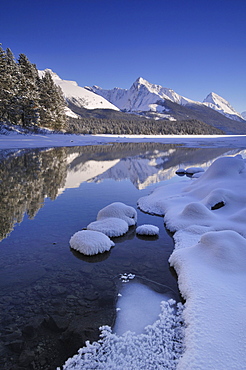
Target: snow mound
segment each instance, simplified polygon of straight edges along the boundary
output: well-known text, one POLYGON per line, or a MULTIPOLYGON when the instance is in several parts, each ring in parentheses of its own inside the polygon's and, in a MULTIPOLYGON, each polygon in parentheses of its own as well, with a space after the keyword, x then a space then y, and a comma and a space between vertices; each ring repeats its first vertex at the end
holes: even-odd
POLYGON ((91 222, 87 227, 88 230, 91 230, 98 231, 103 233, 109 237, 118 237, 124 235, 128 230, 128 223, 122 219, 118 218, 111 217, 107 218, 103 218, 97 221, 91 222))
POLYGON ((127 222, 128 226, 132 226, 136 224, 137 220, 137 213, 135 209, 133 207, 125 205, 124 203, 118 202, 114 202, 99 211, 97 216, 97 220, 101 220, 105 218, 118 218, 123 220, 127 222))
POLYGON ((115 245, 106 235, 100 232, 96 231, 87 230, 83 230, 75 233, 71 238, 69 243, 70 243, 71 248, 76 250, 83 254, 88 255, 93 255, 107 251, 109 251, 111 247, 115 245))
POLYGON ((203 172, 205 171, 204 168, 200 167, 190 167, 186 169, 185 172, 186 173, 192 175, 196 173, 203 172))
POLYGON ((138 235, 155 236, 159 235, 159 228, 156 226, 148 224, 144 224, 137 227, 136 232, 138 235))
POLYGON ((245 191, 246 181, 246 169, 245 162, 241 156, 219 158, 197 179, 182 181, 158 188, 151 195, 139 199, 138 204, 142 211, 163 215, 166 226, 174 233, 175 249, 169 260, 177 272, 180 292, 186 301, 184 310, 185 332, 185 351, 178 364, 177 370, 218 369, 229 370, 233 369, 239 370, 245 367, 246 358, 245 341, 246 323, 245 319, 246 305, 246 227, 246 195, 245 191))

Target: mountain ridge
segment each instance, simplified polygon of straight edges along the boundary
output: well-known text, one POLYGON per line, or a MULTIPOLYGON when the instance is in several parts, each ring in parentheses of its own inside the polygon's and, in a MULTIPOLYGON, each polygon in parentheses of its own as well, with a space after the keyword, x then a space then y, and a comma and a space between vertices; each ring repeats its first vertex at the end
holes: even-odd
POLYGON ((159 104, 160 100, 162 102, 166 99, 181 105, 190 105, 192 104, 205 105, 217 111, 227 117, 234 120, 241 121, 245 120, 242 115, 233 108, 228 101, 212 91, 202 102, 195 101, 185 97, 177 93, 172 89, 163 87, 160 85, 150 83, 140 76, 132 85, 129 89, 124 89, 116 88, 107 90, 97 86, 93 85, 90 89, 99 95, 104 97, 122 110, 127 112, 150 111, 165 114, 166 112, 163 108, 163 104, 159 104))

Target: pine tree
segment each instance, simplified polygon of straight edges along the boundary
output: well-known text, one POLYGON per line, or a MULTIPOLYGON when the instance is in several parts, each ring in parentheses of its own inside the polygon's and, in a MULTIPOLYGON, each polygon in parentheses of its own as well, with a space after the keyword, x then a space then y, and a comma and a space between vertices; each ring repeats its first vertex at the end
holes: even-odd
POLYGON ((10 94, 11 76, 8 74, 7 67, 6 53, 5 52, 2 48, 0 43, 0 120, 5 122, 8 121, 8 104, 10 96, 10 94))
POLYGON ((40 106, 40 125, 51 128, 54 130, 62 130, 66 123, 66 118, 64 110, 66 105, 65 100, 61 91, 60 87, 56 86, 49 71, 45 71, 45 74, 39 82, 40 106))
POLYGON ((21 124, 25 127, 30 126, 33 124, 39 124, 39 98, 38 87, 37 89, 39 79, 38 72, 35 65, 31 64, 25 54, 20 54, 18 61, 19 70, 18 89, 18 99, 19 113, 21 124))

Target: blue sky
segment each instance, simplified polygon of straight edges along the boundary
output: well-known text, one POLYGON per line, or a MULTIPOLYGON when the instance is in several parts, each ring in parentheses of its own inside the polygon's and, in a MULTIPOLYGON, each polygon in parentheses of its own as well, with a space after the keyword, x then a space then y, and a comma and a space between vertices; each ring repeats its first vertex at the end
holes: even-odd
POLYGON ((19 53, 25 53, 31 62, 36 64, 39 69, 50 68, 63 79, 76 80, 80 86, 98 85, 104 88, 122 87, 129 88, 136 79, 141 76, 149 81, 172 89, 182 95, 192 99, 201 101, 212 91, 227 99, 238 112, 246 111, 246 0, 182 0, 145 0, 20 0, 1 0, 0 9, 1 18, 0 27, 0 41, 5 50, 8 46, 18 58, 19 53))

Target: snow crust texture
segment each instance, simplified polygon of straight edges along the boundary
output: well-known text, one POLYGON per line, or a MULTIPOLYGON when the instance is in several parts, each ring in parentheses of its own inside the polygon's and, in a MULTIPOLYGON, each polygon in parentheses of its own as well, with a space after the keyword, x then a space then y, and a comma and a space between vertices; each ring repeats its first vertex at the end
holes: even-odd
POLYGON ((115 245, 106 235, 100 232, 96 231, 86 230, 76 232, 70 239, 70 244, 71 248, 76 250, 83 254, 88 255, 94 255, 100 253, 102 253, 111 249, 111 247, 115 245))
POLYGON ((246 169, 245 162, 241 156, 219 158, 197 179, 191 179, 187 186, 187 181, 161 187, 156 190, 150 195, 139 199, 138 203, 142 211, 163 215, 167 228, 174 232, 175 249, 169 260, 171 265, 177 270, 180 291, 186 301, 184 310, 185 332, 185 351, 177 366, 177 370, 208 370, 212 369, 235 370, 240 370, 245 367, 246 359, 246 262, 246 195, 245 191, 246 181, 246 169))

